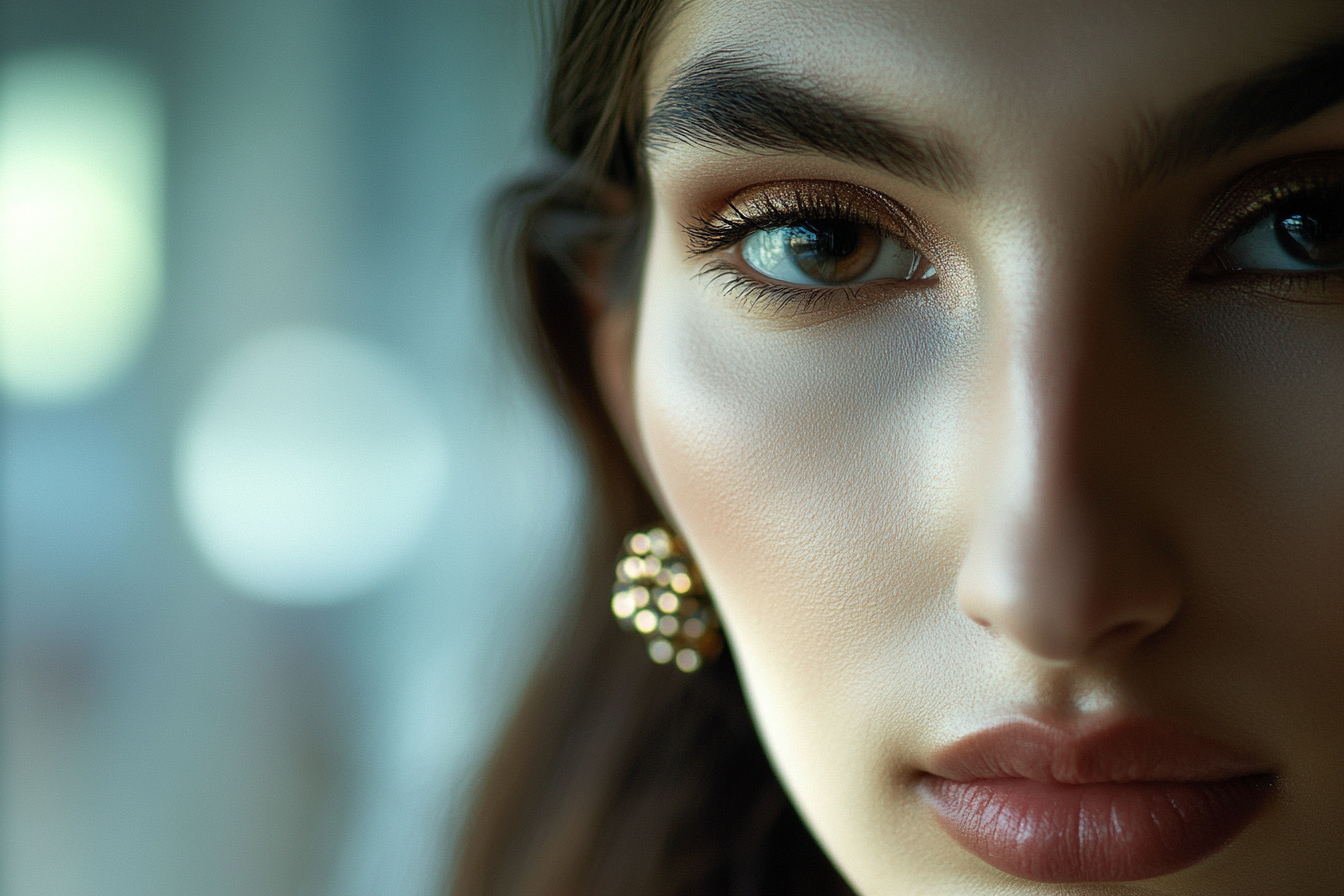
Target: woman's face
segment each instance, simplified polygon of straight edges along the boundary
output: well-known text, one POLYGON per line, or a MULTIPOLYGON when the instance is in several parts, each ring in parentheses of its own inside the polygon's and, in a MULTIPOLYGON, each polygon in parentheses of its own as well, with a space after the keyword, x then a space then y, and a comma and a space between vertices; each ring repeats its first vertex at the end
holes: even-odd
MULTIPOLYGON (((607 388, 667 512, 687 537, 715 597, 764 742, 797 806, 841 870, 864 896, 997 893, 1335 894, 1344 878, 1344 203, 1344 9, 1335 3, 973 0, 693 0, 675 17, 656 53, 650 81, 648 154, 654 210, 629 382, 608 371, 607 388)), ((620 326, 602 327, 598 353, 619 354, 620 326)))

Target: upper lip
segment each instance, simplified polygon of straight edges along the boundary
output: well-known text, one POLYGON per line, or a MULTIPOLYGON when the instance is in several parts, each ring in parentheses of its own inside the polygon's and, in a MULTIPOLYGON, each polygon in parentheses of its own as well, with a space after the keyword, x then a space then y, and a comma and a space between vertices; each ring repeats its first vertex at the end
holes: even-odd
POLYGON ((1033 720, 1014 721, 973 733, 934 753, 925 770, 934 775, 956 781, 1011 778, 1066 784, 1157 782, 1213 782, 1268 772, 1264 764, 1238 750, 1166 722, 1132 719, 1113 719, 1102 723, 1060 727, 1033 720))

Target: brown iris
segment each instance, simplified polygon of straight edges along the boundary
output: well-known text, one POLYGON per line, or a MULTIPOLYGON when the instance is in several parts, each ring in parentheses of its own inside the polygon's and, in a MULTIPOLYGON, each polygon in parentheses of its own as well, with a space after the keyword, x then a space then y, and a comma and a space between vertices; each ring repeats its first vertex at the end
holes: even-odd
POLYGON ((855 280, 870 269, 878 257, 882 244, 882 234, 871 226, 845 221, 819 221, 809 222, 789 228, 787 234, 789 252, 801 272, 818 283, 839 284, 855 280))

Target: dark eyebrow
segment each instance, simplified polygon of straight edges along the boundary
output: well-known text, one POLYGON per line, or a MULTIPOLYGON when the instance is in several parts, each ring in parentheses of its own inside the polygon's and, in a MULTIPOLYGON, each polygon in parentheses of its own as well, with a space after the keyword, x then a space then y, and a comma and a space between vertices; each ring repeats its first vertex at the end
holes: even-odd
POLYGON ((877 166, 912 182, 953 193, 970 185, 968 168, 961 156, 943 140, 873 112, 779 68, 747 60, 731 51, 720 50, 698 58, 683 66, 657 101, 646 122, 643 138, 644 150, 654 155, 674 144, 763 152, 811 151, 877 166))
POLYGON ((1134 132, 1116 168, 1119 188, 1123 191, 1137 190, 1145 183, 1209 161, 1252 142, 1267 139, 1344 101, 1344 40, 1318 46, 1292 60, 1239 81, 1219 86, 1165 115, 1146 117, 1134 132))

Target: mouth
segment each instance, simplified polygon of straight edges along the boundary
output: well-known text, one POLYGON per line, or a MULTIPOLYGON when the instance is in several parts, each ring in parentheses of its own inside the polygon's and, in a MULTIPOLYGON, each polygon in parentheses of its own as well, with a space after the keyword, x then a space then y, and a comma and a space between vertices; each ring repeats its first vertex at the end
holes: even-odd
POLYGON ((1050 883, 1131 881, 1168 874, 1197 863, 1223 848, 1253 820, 1274 794, 1275 778, 1263 766, 1223 745, 1170 726, 1151 722, 1127 721, 1087 731, 1066 731, 1035 722, 1014 722, 970 735, 935 754, 916 786, 946 831, 963 847, 996 869, 1023 879, 1050 883))

